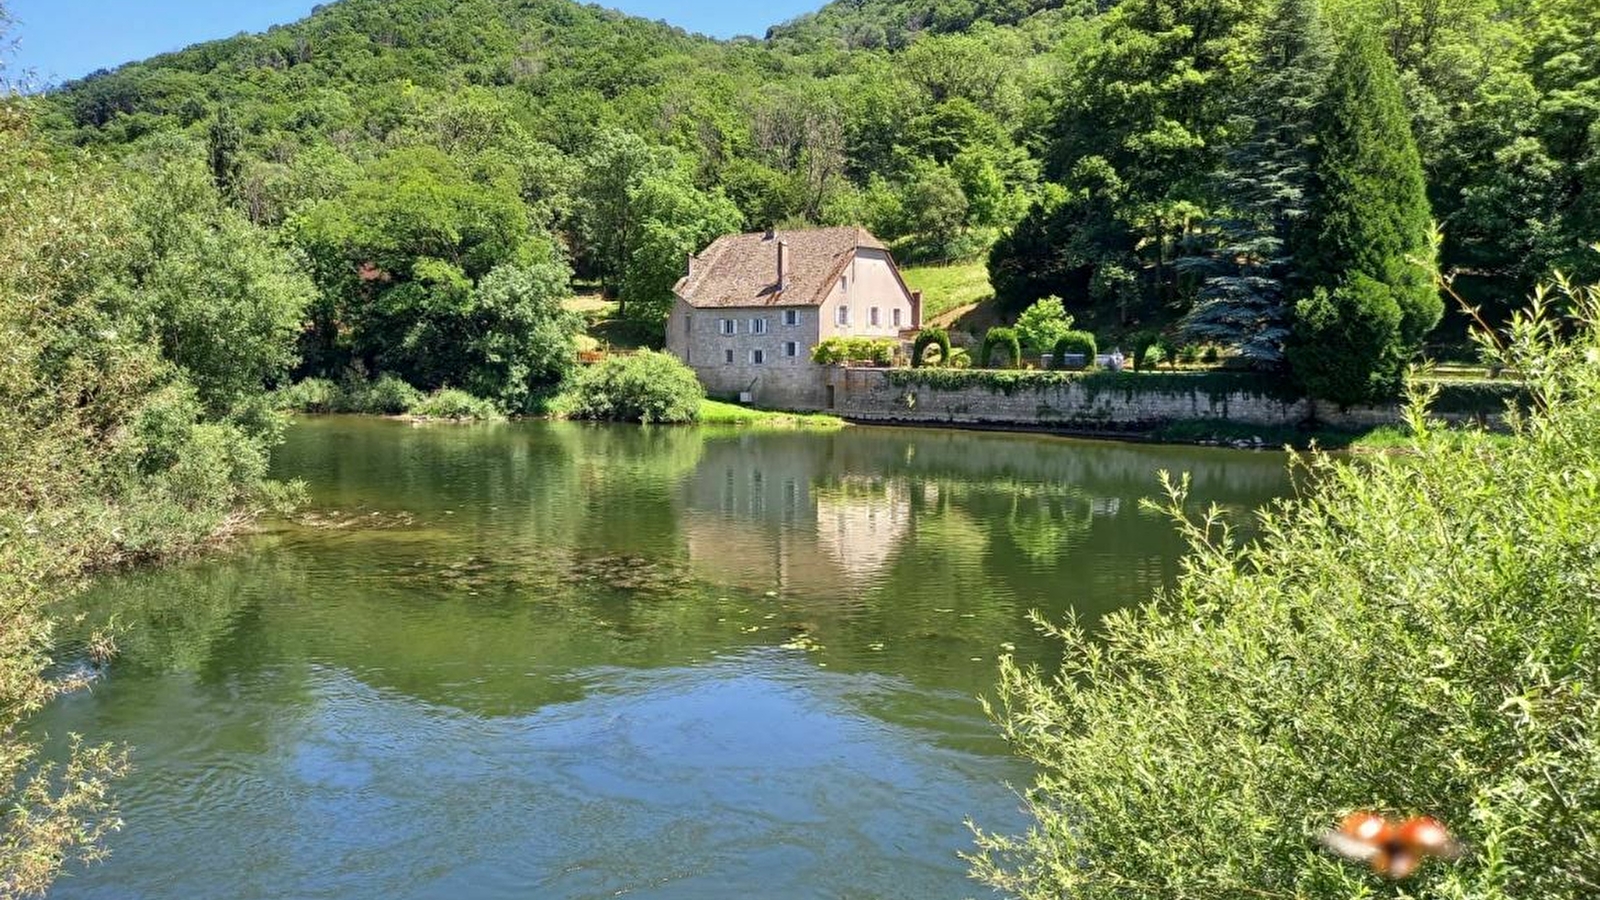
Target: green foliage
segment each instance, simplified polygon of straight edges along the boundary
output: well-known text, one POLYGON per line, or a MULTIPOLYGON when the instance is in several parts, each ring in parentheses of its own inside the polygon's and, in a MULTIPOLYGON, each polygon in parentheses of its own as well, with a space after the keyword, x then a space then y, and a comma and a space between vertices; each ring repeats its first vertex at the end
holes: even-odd
POLYGON ((377 415, 401 415, 413 411, 416 405, 422 398, 422 394, 403 380, 395 376, 385 374, 372 381, 352 373, 340 383, 331 411, 339 413, 377 415))
POLYGON ((563 264, 546 262, 525 266, 503 266, 486 275, 477 288, 466 319, 460 369, 454 374, 474 395, 493 400, 505 411, 515 414, 536 413, 572 373, 576 364, 576 338, 583 325, 581 317, 563 306, 569 294, 570 271, 563 264))
POLYGON ((1011 231, 996 242, 989 254, 989 271, 996 298, 1005 310, 1020 310, 1044 296, 1061 296, 1087 309, 1092 286, 1102 267, 1126 272, 1138 265, 1132 260, 1138 238, 1120 210, 1126 205, 1126 187, 1115 171, 1101 157, 1088 157, 1076 163, 1064 191, 1046 194, 1011 231))
POLYGON ((1373 35, 1361 34, 1351 39, 1334 64, 1314 122, 1316 142, 1310 170, 1310 203, 1295 250, 1299 278, 1312 288, 1323 288, 1334 294, 1360 276, 1388 288, 1401 314, 1399 355, 1413 354, 1442 316, 1443 302, 1435 283, 1432 223, 1422 167, 1395 68, 1373 35))
POLYGON ((493 421, 503 417, 493 402, 478 398, 469 393, 457 389, 445 388, 434 392, 412 403, 409 408, 410 414, 419 418, 458 421, 493 421))
POLYGON ((1580 331, 1566 344, 1548 307, 1513 324, 1510 342, 1497 348, 1517 370, 1538 373, 1531 386, 1537 412, 1517 422, 1514 440, 1436 429, 1420 409, 1412 411, 1408 452, 1353 460, 1316 456, 1302 473, 1312 490, 1264 515, 1255 540, 1243 541, 1220 509, 1195 516, 1178 485, 1168 508, 1191 546, 1176 585, 1141 608, 1110 615, 1090 634, 1085 625, 1050 626, 1067 647, 1061 670, 1030 670, 1003 659, 997 716, 1011 743, 1040 771, 1026 799, 1034 824, 1020 836, 980 832, 974 874, 996 888, 1021 898, 1164 896, 1344 898, 1348 897, 1575 898, 1591 896, 1600 870, 1592 850, 1600 819, 1600 710, 1593 698, 1600 647, 1594 534, 1600 527, 1600 444, 1586 438, 1600 428, 1600 291, 1572 293, 1580 331), (1398 886, 1319 849, 1316 836, 1354 809, 1437 816, 1465 841, 1466 857, 1453 865, 1433 862, 1398 886))
POLYGON ((889 383, 897 387, 955 391, 979 388, 1009 396, 1024 391, 1040 392, 1070 385, 1080 385, 1094 397, 1103 393, 1117 395, 1130 402, 1142 396, 1205 398, 1215 401, 1237 394, 1280 402, 1291 402, 1301 397, 1282 379, 1246 372, 1149 373, 1115 372, 1103 369, 1091 371, 966 369, 925 367, 921 369, 893 369, 888 374, 889 383))
POLYGON ((694 372, 671 355, 650 351, 643 351, 629 356, 611 356, 581 372, 576 380, 569 412, 574 418, 651 423, 685 423, 695 421, 705 396, 704 390, 694 372))
POLYGON ((919 334, 914 344, 911 359, 911 367, 916 368, 924 367, 926 351, 931 347, 937 348, 939 352, 937 363, 943 365, 948 365, 951 359, 951 345, 949 335, 946 330, 938 328, 925 328, 919 334))
POLYGON ((1163 358, 1161 333, 1152 330, 1144 329, 1135 331, 1127 335, 1126 343, 1131 346, 1132 365, 1135 371, 1141 372, 1156 367, 1163 358))
POLYGON ((1042 354, 1048 352, 1072 329, 1074 318, 1066 313, 1060 297, 1050 296, 1036 302, 1027 308, 1016 321, 1015 327, 1023 348, 1031 354, 1042 354))
MULTIPOLYGON (((1312 0, 1144 0, 1122 3, 1050 0, 841 0, 760 40, 719 42, 563 0, 347 0, 268 33, 214 42, 86 78, 44 98, 45 119, 63 141, 128 153, 179 131, 216 153, 211 173, 254 222, 275 226, 343 195, 385 157, 433 149, 453 161, 472 184, 500 186, 516 197, 539 239, 566 250, 580 279, 597 280, 647 322, 658 318, 684 246, 703 241, 732 203, 735 226, 865 223, 891 242, 902 261, 980 257, 998 235, 993 279, 1007 314, 1054 293, 1082 318, 1101 309, 1157 326, 1217 299, 1230 314, 1197 339, 1229 345, 1292 305, 1275 293, 1285 274, 1272 264, 1279 213, 1298 213, 1302 135, 1314 68, 1289 59, 1312 0), (667 182, 671 214, 651 213, 644 185, 667 182), (1204 260, 1216 270, 1186 270, 1177 260, 1204 260)), ((1600 231, 1593 159, 1600 63, 1591 47, 1599 15, 1586 0, 1547 0, 1510 6, 1493 0, 1321 0, 1327 21, 1341 28, 1376 28, 1396 65, 1435 207, 1445 227, 1444 263, 1489 281, 1491 295, 1520 296, 1543 266, 1594 267, 1580 246, 1600 231)), ((321 315, 309 372, 334 376, 351 360, 340 316, 321 315)), ((348 311, 365 308, 360 282, 347 282, 324 298, 348 311)), ((411 267, 384 270, 409 279, 411 267)))
POLYGON ((1311 396, 1346 406, 1389 400, 1398 396, 1406 362, 1400 355, 1402 314, 1388 287, 1360 274, 1348 285, 1331 292, 1321 288, 1297 305, 1295 338, 1287 356, 1298 381, 1311 396))
POLYGON ((979 357, 981 368, 991 368, 995 351, 1002 351, 1008 360, 1007 368, 1020 368, 1022 357, 1021 345, 1016 329, 1004 327, 997 327, 989 330, 986 334, 979 357))
POLYGON ((331 380, 320 378, 307 378, 293 384, 281 387, 273 395, 274 405, 281 410, 311 414, 325 414, 335 412, 341 401, 340 386, 331 380))
MULTIPOLYGON (((1289 247, 1292 227, 1305 217, 1313 142, 1313 116, 1335 48, 1322 15, 1321 0, 1278 0, 1257 47, 1254 85, 1235 99, 1229 128, 1245 136, 1227 155, 1224 169, 1215 178, 1215 192, 1225 205, 1215 214, 1214 231, 1203 254, 1178 260, 1179 269, 1188 277, 1202 279, 1194 307, 1183 320, 1183 333, 1193 341, 1225 345, 1254 366, 1267 369, 1281 368, 1292 321, 1293 304, 1286 281, 1294 269, 1289 247)), ((1142 348, 1135 348, 1135 365, 1140 368, 1142 348)))
POLYGON ((849 338, 830 338, 820 343, 812 352, 812 361, 820 365, 846 365, 852 363, 878 365, 888 365, 892 363, 899 346, 898 342, 891 339, 874 339, 862 337, 849 338))
POLYGON ((1098 353, 1097 341, 1092 333, 1086 331, 1070 330, 1061 334, 1051 350, 1058 365, 1064 365, 1065 356, 1074 354, 1083 356, 1087 367, 1094 367, 1098 353))
MULTIPOLYGON (((34 135, 27 102, 0 99, 0 330, 6 345, 0 357, 0 623, 0 803, 0 896, 41 896, 64 866, 100 858, 103 838, 120 826, 110 788, 127 766, 124 752, 75 740, 57 764, 40 760, 28 720, 54 698, 86 685, 79 666, 52 659, 50 610, 76 588, 86 570, 187 552, 250 519, 254 510, 284 505, 293 492, 266 480, 267 456, 281 423, 268 409, 260 379, 281 373, 293 360, 290 328, 306 295, 295 258, 222 205, 197 155, 176 144, 164 160, 138 161, 138 171, 67 156, 34 135)), ((110 641, 96 636, 96 652, 111 650, 110 641)))

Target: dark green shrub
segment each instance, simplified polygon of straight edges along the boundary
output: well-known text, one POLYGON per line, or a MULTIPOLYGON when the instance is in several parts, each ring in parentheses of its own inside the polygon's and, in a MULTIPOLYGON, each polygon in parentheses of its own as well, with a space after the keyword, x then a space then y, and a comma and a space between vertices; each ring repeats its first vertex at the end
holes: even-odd
POLYGON ((401 415, 411 410, 422 398, 422 394, 399 377, 385 375, 370 384, 366 392, 364 403, 365 411, 377 415, 401 415))
POLYGON ((1014 329, 1006 327, 995 327, 987 332, 980 354, 980 368, 992 368, 995 351, 1000 350, 1010 358, 1006 368, 1018 368, 1021 363, 1021 346, 1019 336, 1014 329))
POLYGON ((1320 288, 1297 305, 1294 331, 1286 354, 1297 379, 1309 395, 1344 407, 1393 399, 1399 394, 1404 370, 1400 334, 1403 314, 1388 286, 1358 273, 1349 284, 1332 292, 1320 288))
POLYGON ((331 400, 331 411, 339 413, 373 415, 400 415, 409 412, 414 404, 422 399, 422 394, 403 380, 392 375, 384 375, 372 381, 358 372, 350 372, 339 385, 331 400))
POLYGON ((422 418, 461 421, 490 421, 503 417, 493 402, 476 397, 464 391, 447 388, 433 393, 420 400, 410 407, 410 414, 422 418))
POLYGON ((1149 350, 1162 339, 1159 332, 1149 329, 1141 329, 1128 334, 1125 340, 1131 348, 1131 361, 1135 371, 1143 371, 1154 364, 1148 361, 1149 350))
POLYGON ((650 351, 644 351, 631 356, 611 356, 579 374, 571 402, 571 415, 576 418, 649 423, 685 423, 695 421, 705 396, 703 388, 693 371, 669 354, 650 351))
POLYGON ((914 344, 910 365, 914 368, 921 368, 925 362, 925 352, 931 347, 937 347, 940 352, 938 361, 940 365, 949 365, 951 360, 951 345, 949 335, 945 329, 937 328, 926 328, 918 336, 914 344))
POLYGON ((1084 356, 1086 368, 1095 365, 1098 347, 1095 337, 1089 331, 1068 331, 1057 341, 1053 351, 1057 366, 1063 366, 1065 357, 1071 353, 1084 356))

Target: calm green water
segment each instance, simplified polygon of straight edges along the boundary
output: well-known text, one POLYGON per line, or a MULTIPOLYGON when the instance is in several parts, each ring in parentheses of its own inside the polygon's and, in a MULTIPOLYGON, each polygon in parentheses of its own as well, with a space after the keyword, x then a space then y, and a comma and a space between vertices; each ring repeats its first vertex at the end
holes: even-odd
POLYGON ((537 424, 463 428, 326 418, 297 425, 277 461, 280 476, 306 480, 313 510, 218 559, 106 581, 82 602, 91 622, 117 619, 122 653, 93 691, 61 701, 39 723, 56 737, 72 732, 133 745, 137 769, 120 787, 126 830, 111 839, 112 860, 59 881, 56 898, 935 898, 982 895, 957 855, 971 844, 963 819, 1012 830, 1025 825, 1010 788, 1030 775, 1000 744, 977 706, 1004 648, 1048 665, 1055 652, 1027 623, 1028 610, 1093 617, 1145 597, 1174 574, 1180 546, 1165 520, 1139 508, 1161 468, 1194 473, 1196 503, 1220 502, 1243 513, 1288 489, 1281 456, 1195 449, 1124 446, 1032 437, 864 428, 821 434, 537 424))

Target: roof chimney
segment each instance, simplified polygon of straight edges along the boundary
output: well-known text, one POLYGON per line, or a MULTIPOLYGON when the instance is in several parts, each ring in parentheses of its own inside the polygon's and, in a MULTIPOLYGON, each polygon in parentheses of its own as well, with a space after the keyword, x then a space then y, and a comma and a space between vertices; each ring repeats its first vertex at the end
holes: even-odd
POLYGON ((696 255, 691 252, 687 254, 686 277, 692 277, 694 273, 694 266, 696 259, 696 255))
POLYGON ((780 292, 787 288, 789 269, 789 247, 787 241, 780 241, 777 246, 777 287, 780 292))

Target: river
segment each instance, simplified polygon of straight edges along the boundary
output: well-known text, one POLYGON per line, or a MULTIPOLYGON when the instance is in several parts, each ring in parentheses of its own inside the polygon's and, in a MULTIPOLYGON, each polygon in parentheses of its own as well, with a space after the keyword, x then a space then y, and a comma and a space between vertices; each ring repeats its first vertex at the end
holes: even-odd
POLYGON ((1168 522, 1139 501, 1158 495, 1157 470, 1193 473, 1193 506, 1219 502, 1239 518, 1289 489, 1281 454, 1084 442, 1047 437, 873 428, 820 432, 535 424, 419 427, 376 419, 324 418, 297 423, 274 461, 278 476, 306 482, 310 507, 219 557, 101 580, 77 605, 88 625, 116 620, 121 654, 92 690, 61 700, 34 723, 58 742, 69 732, 131 745, 136 769, 118 788, 126 829, 110 838, 111 859, 64 875, 52 898, 714 898, 956 898, 989 894, 966 878, 967 818, 1000 831, 1026 827, 1015 793, 1030 777, 983 716, 977 698, 991 691, 1002 652, 1049 667, 1060 655, 1027 616, 1094 618, 1145 599, 1175 576, 1182 547, 1168 522))

